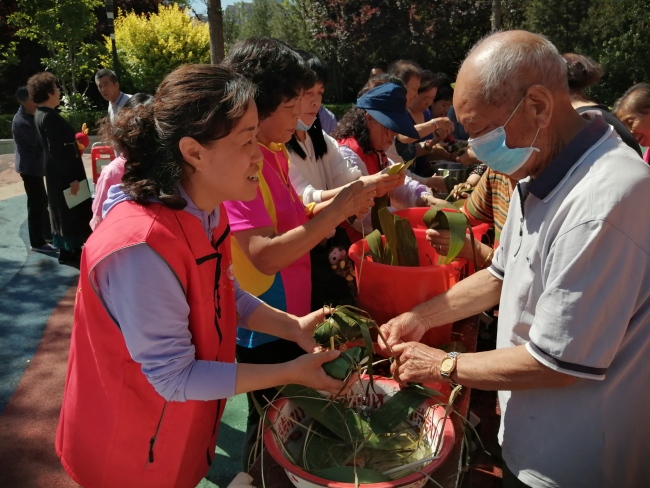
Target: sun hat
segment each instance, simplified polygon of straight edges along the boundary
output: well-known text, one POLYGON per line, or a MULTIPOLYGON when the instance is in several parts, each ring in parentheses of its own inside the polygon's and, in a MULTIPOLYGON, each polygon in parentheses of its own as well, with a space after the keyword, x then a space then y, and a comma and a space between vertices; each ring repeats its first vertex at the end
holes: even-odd
POLYGON ((406 90, 402 87, 394 83, 385 83, 374 88, 363 94, 357 101, 356 106, 363 109, 383 126, 399 134, 415 139, 419 139, 420 137, 414 126, 413 121, 407 111, 406 106, 406 90))

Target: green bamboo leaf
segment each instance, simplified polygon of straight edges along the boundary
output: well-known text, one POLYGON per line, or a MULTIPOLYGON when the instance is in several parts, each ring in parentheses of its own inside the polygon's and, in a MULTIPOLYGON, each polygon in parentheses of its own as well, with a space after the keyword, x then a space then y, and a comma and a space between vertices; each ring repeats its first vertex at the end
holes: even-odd
POLYGON ((387 194, 380 197, 376 197, 374 200, 374 204, 371 210, 371 223, 374 230, 379 230, 380 234, 383 234, 378 212, 383 208, 388 207, 390 203, 390 196, 387 194))
POLYGON ((450 242, 449 251, 444 263, 448 264, 454 260, 461 251, 464 245, 466 236, 466 232, 469 227, 471 233, 471 228, 465 215, 460 212, 455 213, 449 212, 442 212, 445 213, 448 221, 448 227, 450 231, 450 242))
POLYGON ((340 356, 333 360, 322 365, 323 368, 328 375, 336 379, 343 380, 349 377, 350 374, 355 371, 361 366, 368 362, 368 355, 365 347, 356 346, 341 353, 340 356))
POLYGON ((331 400, 326 398, 317 391, 313 389, 299 385, 289 384, 282 387, 282 394, 299 406, 309 415, 340 439, 349 442, 356 441, 362 434, 359 417, 353 410, 344 405, 340 402, 331 400))
POLYGON ((455 208, 461 209, 463 208, 465 203, 467 199, 458 199, 460 200, 456 200, 453 204, 455 208))
POLYGON ((395 223, 396 229, 399 260, 399 265, 404 266, 418 267, 419 265, 418 244, 414 232, 410 223, 407 219, 402 218, 398 217, 395 223))
POLYGON ((338 467, 335 467, 323 469, 312 474, 331 481, 350 483, 369 484, 381 482, 391 481, 393 480, 389 477, 371 469, 365 468, 357 468, 350 466, 342 466, 338 467))
POLYGON ((373 433, 378 434, 387 434, 395 431, 395 428, 418 408, 426 399, 442 396, 440 392, 421 385, 412 384, 405 387, 398 391, 384 403, 381 407, 369 415, 369 424, 373 433))
POLYGON ((432 228, 444 230, 450 230, 450 241, 449 252, 447 256, 444 260, 444 264, 448 264, 455 259, 462 249, 465 242, 466 232, 468 228, 472 230, 465 215, 461 212, 447 212, 443 211, 441 206, 435 206, 425 213, 423 220, 425 224, 428 228, 432 228))
POLYGON ((386 206, 378 211, 378 215, 383 233, 386 239, 384 250, 385 254, 384 264, 393 265, 399 265, 398 240, 395 225, 396 216, 389 211, 386 206))
POLYGON ((375 230, 366 236, 366 240, 368 244, 370 254, 373 262, 383 264, 384 248, 381 232, 379 230, 375 230))
POLYGON ((407 169, 415 162, 415 158, 405 162, 401 163, 397 163, 391 166, 384 170, 385 174, 393 175, 401 172, 406 170, 407 169))

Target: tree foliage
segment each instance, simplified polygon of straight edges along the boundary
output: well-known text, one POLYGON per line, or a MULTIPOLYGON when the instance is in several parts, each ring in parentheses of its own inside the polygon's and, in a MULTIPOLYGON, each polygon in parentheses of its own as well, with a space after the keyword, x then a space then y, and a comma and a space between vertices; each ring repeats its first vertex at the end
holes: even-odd
POLYGON ((334 85, 339 99, 351 99, 367 78, 369 69, 374 65, 385 65, 399 58, 411 59, 434 71, 455 74, 460 61, 469 47, 490 29, 491 2, 483 0, 375 0, 371 2, 356 0, 319 0, 312 3, 312 26, 318 46, 328 62, 335 64, 334 85))
MULTIPOLYGON (((188 63, 209 63, 210 59, 208 25, 191 18, 188 12, 177 5, 165 6, 161 5, 157 14, 139 15, 133 12, 125 15, 121 12, 115 21, 115 38, 124 82, 138 91, 153 93, 158 85, 166 75, 180 65, 188 63)), ((104 60, 106 65, 110 65, 110 59, 107 55, 104 60)), ((105 37, 106 45, 110 47, 110 39, 105 37)))
POLYGON ((29 0, 18 0, 17 9, 8 18, 8 23, 16 29, 15 36, 37 42, 48 50, 48 56, 40 60, 44 66, 55 74, 60 82, 65 95, 77 94, 79 82, 90 75, 94 70, 94 62, 100 50, 100 46, 87 42, 94 31, 96 22, 95 9, 102 4, 102 0, 40 0, 36 2, 29 0))
POLYGON ((251 36, 260 37, 272 37, 283 40, 293 47, 310 51, 315 47, 311 25, 311 10, 312 0, 254 0, 250 2, 238 2, 225 10, 224 15, 224 37, 227 50, 238 41, 251 36))

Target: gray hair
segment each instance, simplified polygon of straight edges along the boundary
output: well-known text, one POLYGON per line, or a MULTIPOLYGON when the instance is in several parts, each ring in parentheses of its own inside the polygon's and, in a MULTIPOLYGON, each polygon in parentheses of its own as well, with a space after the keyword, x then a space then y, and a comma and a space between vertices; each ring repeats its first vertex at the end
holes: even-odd
POLYGON ((481 94, 486 103, 491 105, 500 103, 507 98, 523 95, 527 88, 536 84, 542 85, 552 91, 568 90, 566 63, 556 48, 545 36, 536 34, 533 39, 517 43, 511 36, 503 36, 508 32, 498 32, 489 35, 477 42, 470 51, 466 60, 487 42, 495 43, 493 47, 486 49, 481 55, 481 66, 477 75, 481 88, 481 94))

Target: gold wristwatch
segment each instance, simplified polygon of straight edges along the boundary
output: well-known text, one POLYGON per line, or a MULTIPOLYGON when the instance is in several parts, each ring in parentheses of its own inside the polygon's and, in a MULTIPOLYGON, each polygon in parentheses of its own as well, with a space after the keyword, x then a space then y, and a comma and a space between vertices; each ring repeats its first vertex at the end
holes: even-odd
POLYGON ((460 356, 458 352, 453 351, 448 353, 442 360, 440 366, 440 374, 442 378, 448 381, 452 381, 451 375, 456 368, 457 361, 457 357, 460 356))

